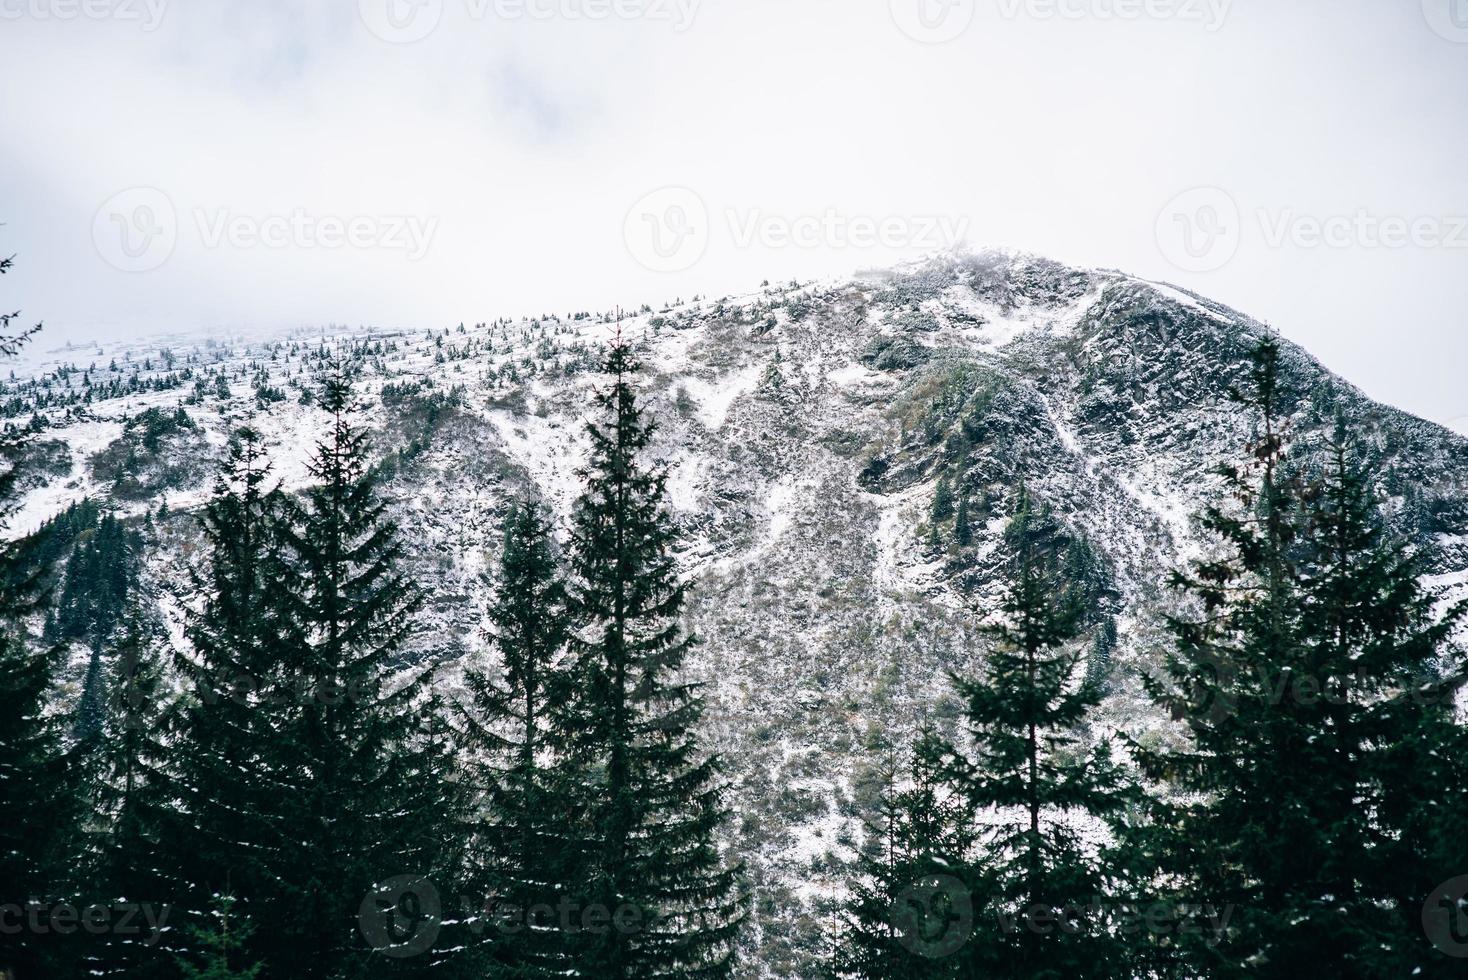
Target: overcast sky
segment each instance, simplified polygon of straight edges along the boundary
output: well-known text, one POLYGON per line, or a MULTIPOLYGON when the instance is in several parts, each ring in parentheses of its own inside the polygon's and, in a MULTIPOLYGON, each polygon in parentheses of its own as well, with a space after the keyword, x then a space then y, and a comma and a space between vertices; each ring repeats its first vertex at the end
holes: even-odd
POLYGON ((1267 320, 1375 397, 1468 430, 1468 0, 313 0, 0 0, 0 250, 19 253, 0 304, 45 320, 54 338, 335 324, 419 327, 750 291, 762 280, 843 274, 956 244, 1006 245, 1185 285, 1267 320))

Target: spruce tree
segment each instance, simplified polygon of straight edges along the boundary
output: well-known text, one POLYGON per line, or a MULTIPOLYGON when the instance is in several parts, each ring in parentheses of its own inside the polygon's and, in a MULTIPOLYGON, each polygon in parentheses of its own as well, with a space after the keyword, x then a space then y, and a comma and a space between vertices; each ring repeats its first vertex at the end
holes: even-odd
POLYGON ((604 364, 613 384, 596 395, 603 419, 588 423, 591 446, 585 489, 574 510, 571 607, 578 624, 571 643, 575 691, 562 733, 582 791, 580 829, 587 852, 573 911, 587 922, 574 943, 577 973, 609 979, 653 977, 722 977, 730 974, 733 942, 744 914, 739 869, 723 862, 713 836, 727 817, 717 759, 701 750, 693 730, 703 710, 697 686, 683 678, 684 659, 694 640, 679 625, 686 592, 673 556, 675 534, 666 508, 665 474, 644 463, 654 430, 637 405, 631 379, 636 368, 630 349, 618 339, 604 364))
POLYGON ((963 950, 971 940, 975 925, 973 896, 985 889, 968 871, 976 838, 974 819, 965 801, 945 785, 941 775, 943 747, 930 731, 925 731, 913 751, 906 785, 898 789, 892 775, 881 799, 879 820, 870 826, 868 846, 860 856, 859 876, 845 909, 845 925, 837 939, 833 964, 836 976, 856 980, 931 980, 971 976, 963 950))
POLYGON ((1104 977, 1124 975, 1125 956, 1107 921, 1097 921, 1088 910, 1108 908, 1112 897, 1106 870, 1077 833, 1077 819, 1105 818, 1127 806, 1132 791, 1104 741, 1087 754, 1080 750, 1078 732, 1100 695, 1084 681, 1084 649, 1075 649, 1081 610, 1069 600, 1038 550, 1031 499, 1024 490, 1004 538, 1016 549, 999 619, 986 629, 995 641, 980 679, 953 678, 965 706, 966 745, 950 745, 943 756, 946 776, 976 812, 993 811, 993 820, 985 820, 972 874, 990 890, 974 900, 980 905, 978 933, 967 954, 969 967, 982 975, 1025 977, 1104 977))
MULTIPOLYGON (((99 727, 79 747, 87 766, 90 808, 87 888, 89 901, 102 906, 150 904, 157 915, 169 901, 173 884, 160 874, 159 838, 166 823, 163 810, 167 802, 169 748, 160 736, 165 710, 159 631, 139 606, 126 613, 110 645, 99 727)), ((88 975, 125 977, 154 973, 162 962, 161 936, 130 930, 101 932, 92 943, 87 965, 88 975)), ((137 916, 131 926, 143 926, 143 917, 137 916)))
POLYGON ((184 696, 169 714, 168 726, 177 748, 176 765, 167 782, 173 804, 163 816, 161 868, 185 943, 212 920, 214 897, 229 888, 245 906, 274 894, 284 856, 282 804, 294 787, 280 758, 285 716, 294 709, 294 694, 284 670, 291 625, 281 611, 289 569, 282 562, 279 538, 283 498, 272 489, 265 441, 254 428, 244 425, 231 434, 223 464, 201 518, 206 553, 193 585, 203 600, 187 621, 188 648, 175 654, 175 671, 184 683, 184 696))
POLYGON ((247 957, 246 949, 255 927, 235 908, 239 901, 231 892, 225 892, 215 897, 211 905, 211 919, 207 925, 189 926, 188 945, 201 951, 197 959, 180 958, 178 966, 184 980, 255 980, 263 967, 257 962, 239 966, 247 957))
MULTIPOLYGON (((29 902, 53 902, 65 895, 70 884, 69 866, 77 845, 75 833, 79 817, 79 769, 75 755, 68 753, 60 724, 45 712, 52 698, 60 651, 37 642, 30 621, 42 614, 49 597, 44 582, 50 564, 33 553, 36 542, 26 538, 0 540, 0 815, 0 906, 24 906, 29 902)), ((0 967, 20 977, 49 975, 60 970, 62 937, 23 930, 6 937, 0 967)), ((30 432, 7 425, 0 433, 0 526, 7 525, 16 512, 30 432)), ((0 357, 14 357, 39 328, 10 332, 17 313, 0 314, 0 357)), ((0 275, 9 273, 14 257, 0 257, 0 275)))
POLYGON ((955 542, 961 547, 967 547, 972 543, 973 535, 970 519, 969 502, 969 497, 965 494, 961 497, 956 514, 954 534, 955 542))
MULTIPOLYGON (((430 669, 407 670, 402 657, 424 597, 404 571, 404 553, 378 487, 379 471, 368 462, 367 433, 356 421, 358 410, 348 366, 332 363, 321 378, 317 403, 328 417, 328 427, 309 462, 314 481, 299 504, 292 502, 283 529, 288 571, 278 612, 291 691, 289 708, 275 711, 278 730, 268 762, 286 788, 279 807, 279 849, 272 857, 273 886, 264 910, 248 909, 257 927, 255 945, 270 970, 289 969, 293 977, 312 978, 359 975, 382 952, 367 945, 374 932, 359 918, 363 903, 382 882, 405 874, 448 886, 456 882, 457 832, 463 821, 450 780, 447 734, 429 690, 430 669)), ((392 960, 404 971, 428 971, 438 960, 426 950, 422 956, 392 960)))
POLYGON ((500 655, 500 677, 476 670, 465 675, 473 706, 466 716, 465 748, 476 756, 483 812, 475 816, 472 893, 494 904, 476 910, 484 916, 480 925, 491 932, 486 952, 496 976, 532 978, 563 975, 567 967, 567 939, 557 921, 543 921, 539 910, 555 908, 566 893, 566 872, 574 866, 575 839, 568 834, 572 817, 557 754, 557 718, 568 694, 565 658, 569 632, 564 585, 549 528, 537 503, 526 499, 509 513, 500 562, 500 575, 490 609, 494 643, 500 655))
POLYGON ((1172 619, 1176 648, 1168 657, 1166 678, 1148 682, 1154 696, 1188 724, 1189 744, 1176 750, 1136 749, 1144 772, 1170 792, 1153 804, 1151 819, 1129 830, 1137 870, 1170 886, 1159 897, 1181 909, 1204 900, 1231 913, 1228 929, 1208 928, 1157 951, 1166 962, 1175 949, 1187 967, 1217 976, 1290 977, 1323 972, 1342 977, 1398 976, 1447 963, 1425 940, 1420 916, 1436 875, 1451 876, 1431 861, 1431 841, 1447 814, 1432 804, 1442 789, 1402 765, 1414 760, 1452 784, 1452 771, 1429 763, 1437 749, 1453 743, 1452 691, 1463 682, 1463 662, 1442 663, 1446 640, 1465 612, 1461 605, 1434 616, 1435 596, 1421 585, 1424 558, 1388 534, 1357 444, 1342 423, 1325 445, 1326 468, 1316 476, 1286 458, 1278 347, 1267 339, 1257 350, 1246 399, 1260 418, 1252 470, 1226 469, 1238 508, 1207 510, 1201 523, 1222 541, 1222 554, 1175 578, 1196 611, 1172 619))
POLYGON ((939 477, 936 484, 931 510, 931 517, 934 523, 939 523, 951 519, 954 515, 954 496, 952 483, 948 474, 945 470, 939 477))

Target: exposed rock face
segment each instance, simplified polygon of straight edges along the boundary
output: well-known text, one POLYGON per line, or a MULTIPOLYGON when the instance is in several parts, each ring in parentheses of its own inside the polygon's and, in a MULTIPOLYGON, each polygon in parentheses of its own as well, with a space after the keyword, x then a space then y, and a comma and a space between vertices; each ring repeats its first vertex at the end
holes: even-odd
MULTIPOLYGON (((756 899, 745 976, 813 976, 828 904, 838 894, 882 770, 923 721, 948 726, 959 711, 945 675, 971 670, 983 651, 974 629, 994 599, 1004 523, 1020 482, 1050 511, 1047 528, 1074 584, 1090 598, 1098 632, 1116 626, 1116 651, 1094 664, 1113 693, 1095 725, 1166 737, 1166 724, 1142 698, 1138 678, 1155 660, 1166 568, 1203 548, 1191 517, 1218 492, 1217 464, 1238 461, 1251 424, 1229 397, 1264 326, 1215 302, 1114 272, 1076 270, 1034 257, 988 253, 936 259, 910 268, 649 312, 622 322, 623 334, 644 347, 644 396, 658 419, 672 505, 686 536, 685 568, 695 582, 689 625, 704 639, 692 669, 707 681, 706 741, 725 755, 735 816, 728 843, 748 860, 756 899), (935 485, 944 474, 969 513, 972 543, 958 546, 951 517, 929 528, 935 485)), ((23 421, 46 392, 51 423, 18 530, 28 530, 72 500, 90 494, 135 517, 170 507, 147 536, 142 579, 177 636, 199 538, 188 511, 207 496, 209 465, 230 427, 250 417, 277 445, 276 473, 291 487, 307 480, 304 461, 322 419, 301 401, 304 358, 325 346, 358 350, 364 366, 362 388, 418 579, 433 593, 417 655, 440 662, 448 686, 461 659, 487 657, 480 617, 501 517, 514 494, 536 491, 565 515, 573 499, 598 351, 613 331, 605 319, 582 316, 405 334, 369 333, 193 349, 117 349, 118 371, 95 368, 89 380, 107 397, 67 409, 81 371, 10 383, 1 399, 23 421), (167 423, 182 401, 193 428, 167 423), (230 397, 221 398, 216 372, 225 371, 230 397)), ((1284 358, 1294 444, 1302 459, 1337 411, 1360 422, 1387 466, 1382 483, 1402 533, 1439 549, 1438 580, 1453 587, 1468 579, 1468 440, 1372 401, 1287 343, 1284 358)))

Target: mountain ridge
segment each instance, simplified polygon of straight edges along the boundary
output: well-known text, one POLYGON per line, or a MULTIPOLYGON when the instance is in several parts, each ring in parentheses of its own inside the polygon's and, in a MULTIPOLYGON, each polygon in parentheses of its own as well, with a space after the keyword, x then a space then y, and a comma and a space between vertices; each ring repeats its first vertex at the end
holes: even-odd
MULTIPOLYGON (((679 559, 692 584, 688 623, 703 638, 689 670, 707 685, 706 739, 726 757, 735 819, 726 843, 748 857, 757 915, 745 943, 750 975, 814 976, 823 921, 848 874, 882 767, 922 722, 951 727, 959 713, 946 674, 972 671, 984 653, 977 626, 998 595, 1005 518, 1021 483, 1046 510, 1051 546, 1098 610, 1088 642, 1115 626, 1116 644, 1092 662, 1111 693, 1092 728, 1166 739, 1170 730, 1140 690, 1162 644, 1163 570, 1206 550, 1191 518, 1222 494, 1215 467, 1241 458, 1252 424, 1227 397, 1267 325, 1192 292, 1107 270, 1079 270, 1022 252, 946 254, 896 269, 636 312, 619 323, 643 361, 642 396, 659 425, 654 454, 668 467, 669 501, 686 546, 679 559), (972 543, 959 544, 953 517, 933 520, 933 496, 945 477, 973 514, 972 543)), ((507 506, 525 492, 545 499, 564 528, 586 444, 580 433, 613 317, 578 314, 415 331, 369 332, 164 351, 138 345, 112 352, 112 365, 53 367, 0 387, 11 420, 41 414, 36 475, 14 529, 26 533, 74 501, 92 497, 145 528, 138 577, 177 644, 193 595, 187 571, 199 538, 189 513, 208 496, 211 469, 231 428, 248 420, 270 440, 276 475, 289 489, 301 486, 319 411, 304 402, 315 357, 346 352, 360 364, 360 391, 414 575, 432 593, 412 663, 438 665, 441 686, 453 692, 463 665, 494 660, 483 633, 484 601, 507 506)), ((1384 467, 1380 488, 1401 534, 1437 550, 1434 581, 1461 594, 1468 578, 1468 439, 1369 399, 1290 342, 1281 341, 1285 399, 1302 460, 1337 410, 1357 420, 1384 467)), ((72 686, 85 668, 85 651, 73 652, 72 686)))

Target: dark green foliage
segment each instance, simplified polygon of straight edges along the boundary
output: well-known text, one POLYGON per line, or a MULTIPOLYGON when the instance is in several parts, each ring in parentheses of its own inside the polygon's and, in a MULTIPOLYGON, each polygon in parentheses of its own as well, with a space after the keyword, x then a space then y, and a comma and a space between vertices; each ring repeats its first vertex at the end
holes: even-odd
MULTIPOLYGON (((274 635, 294 698, 275 712, 268 769, 281 782, 273 889, 250 897, 265 904, 249 911, 259 929, 254 946, 269 965, 288 964, 293 977, 358 976, 376 957, 360 927, 358 908, 377 883, 406 874, 451 884, 457 859, 456 830, 462 819, 448 777, 449 761, 437 702, 429 692, 430 671, 396 679, 423 595, 403 572, 403 553, 367 459, 367 433, 353 421, 356 406, 347 368, 331 364, 322 378, 318 403, 330 421, 309 465, 314 481, 299 504, 291 502, 282 529, 288 575, 272 610, 274 635)), ((404 970, 428 970, 435 960, 428 954, 400 964, 404 970)))
POLYGON ((1103 923, 1082 921, 1071 931, 1040 926, 1108 896, 1106 871, 1076 833, 1071 817, 1105 817, 1125 807, 1130 791, 1105 742, 1083 753, 1076 733, 1100 696, 1077 675, 1082 654, 1070 648, 1077 636, 1079 610, 1066 599, 1034 548, 1030 499, 1023 493, 1005 537, 1016 549, 1008 592, 1000 610, 1002 618, 988 630, 996 641, 980 679, 953 678, 966 707, 965 718, 970 748, 949 745, 942 756, 945 776, 976 812, 995 808, 996 818, 984 825, 973 875, 988 884, 989 892, 974 899, 980 923, 979 935, 964 954, 979 975, 1026 977, 1103 977, 1124 975, 1125 951, 1103 923))
POLYGON ((91 459, 93 474, 97 480, 112 483, 112 496, 125 500, 146 500, 166 490, 190 486, 206 477, 208 459, 205 450, 207 443, 197 425, 182 406, 171 412, 153 407, 126 421, 122 436, 91 459))
POLYGON ((908 787, 898 790, 890 777, 880 800, 878 821, 869 825, 869 835, 860 860, 860 874, 847 905, 845 924, 837 940, 833 966, 837 975, 862 980, 923 980, 972 976, 964 951, 975 928, 973 895, 984 890, 968 869, 976 837, 967 803, 943 784, 940 773, 942 748, 927 732, 913 751, 908 787))
POLYGON ((200 951, 197 961, 181 958, 179 962, 180 971, 185 980, 254 980, 260 973, 262 965, 256 962, 246 966, 239 965, 247 958, 246 948, 255 928, 236 909, 239 900, 232 894, 226 892, 215 897, 211 910, 212 920, 208 926, 189 926, 187 945, 200 951))
POLYGON ((936 485, 931 510, 931 517, 934 522, 946 521, 954 516, 953 486, 948 474, 945 472, 940 475, 936 485))
POLYGON ((501 677, 471 671, 466 678, 474 709, 467 714, 465 748, 476 757, 475 786, 483 802, 473 826, 471 893, 494 905, 479 909, 490 942, 483 951, 494 976, 525 978, 562 976, 569 963, 567 937, 532 909, 556 907, 567 891, 566 873, 577 866, 574 839, 569 839, 572 800, 562 782, 565 773, 556 761, 557 723, 569 694, 565 658, 569 629, 565 592, 550 531, 536 503, 523 500, 509 514, 500 564, 500 576, 490 610, 494 641, 501 655, 501 677))
POLYGON ((1253 468, 1226 473, 1240 506, 1236 512, 1211 508, 1203 522, 1225 546, 1223 555, 1175 578, 1195 612, 1171 621, 1177 644, 1164 680, 1148 684, 1154 696, 1188 724, 1192 743, 1182 751, 1137 751, 1146 775, 1188 795, 1175 802, 1154 804, 1151 822, 1131 828, 1134 860, 1144 874, 1175 885, 1159 891, 1164 901, 1227 903, 1235 909, 1230 929, 1213 944, 1182 940, 1179 952, 1191 967, 1219 977, 1410 976, 1462 966, 1429 947, 1419 918, 1430 889, 1461 871, 1462 844, 1435 853, 1430 842, 1462 822, 1439 805, 1444 786, 1462 786, 1461 768, 1432 762, 1438 752, 1462 745, 1448 702, 1465 675, 1461 658, 1444 658, 1446 640, 1466 611, 1461 605, 1434 617, 1435 596, 1422 587, 1423 557, 1389 537, 1354 439, 1342 424, 1325 446, 1326 466, 1314 479, 1289 469, 1278 385, 1278 348, 1268 340, 1257 351, 1247 399, 1261 418, 1253 468))
MULTIPOLYGON (((129 611, 109 644, 96 730, 82 731, 79 748, 88 772, 89 804, 86 893, 91 904, 105 906, 149 904, 160 913, 172 884, 160 875, 159 841, 168 797, 167 748, 160 737, 165 711, 162 687, 161 639, 157 629, 137 607, 129 611)), ((105 932, 91 938, 87 966, 89 975, 129 977, 150 973, 164 961, 159 938, 151 932, 105 932)), ((99 649, 92 660, 94 666, 103 662, 99 649)))
POLYGON ((179 654, 175 669, 186 684, 185 698, 171 721, 178 741, 177 776, 171 786, 178 805, 165 819, 163 841, 169 852, 170 899, 197 929, 209 917, 211 897, 233 886, 249 897, 270 895, 279 870, 280 798, 289 790, 273 752, 282 714, 291 710, 293 695, 283 671, 282 652, 287 626, 281 611, 286 570, 278 540, 283 500, 270 489, 265 445, 257 432, 245 426, 232 435, 214 490, 201 519, 208 557, 195 584, 205 603, 187 624, 192 649, 179 654))
POLYGON ((726 818, 717 761, 701 751, 692 730, 703 708, 696 688, 683 677, 683 660, 692 642, 678 623, 686 593, 671 552, 675 536, 665 509, 665 474, 646 469, 641 459, 650 444, 651 427, 637 406, 630 378, 636 368, 626 344, 614 345, 605 366, 614 383, 597 396, 603 419, 588 425, 592 443, 585 488, 574 516, 572 609, 579 625, 572 642, 575 694, 562 735, 583 791, 578 829, 587 849, 575 908, 613 924, 581 932, 574 945, 578 973, 599 978, 728 976, 732 943, 743 916, 738 869, 725 865, 714 842, 715 831, 726 818))
POLYGON ((967 547, 973 542, 973 534, 970 517, 969 498, 966 494, 960 499, 955 518, 954 537, 955 543, 962 547, 967 547))
MULTIPOLYGON (((53 684, 59 661, 56 649, 40 644, 30 631, 26 621, 44 605, 47 564, 35 551, 34 540, 0 540, 0 906, 23 906, 30 901, 55 901, 66 893, 76 848, 79 772, 75 757, 64 750, 62 728, 44 712, 55 694, 53 684)), ((11 969, 18 977, 55 975, 64 969, 58 936, 22 930, 5 936, 0 952, 0 970, 11 969)), ((10 521, 15 511, 22 463, 31 435, 8 427, 0 431, 0 526, 10 521)), ((0 314, 0 357, 14 357, 39 327, 12 335, 9 328, 17 313, 0 314)), ((13 259, 0 256, 0 276, 9 272, 13 259)))
POLYGON ((1112 657, 1115 651, 1118 639, 1116 621, 1114 617, 1105 617, 1093 633, 1091 648, 1087 659, 1085 680, 1086 684, 1104 694, 1107 689, 1107 683, 1111 668, 1112 657))
POLYGON ((82 531, 66 566, 64 581, 55 605, 53 627, 48 633, 49 638, 61 641, 77 640, 100 646, 112 633, 129 607, 137 574, 136 556, 140 543, 136 533, 127 529, 116 515, 104 514, 93 529, 82 531))

